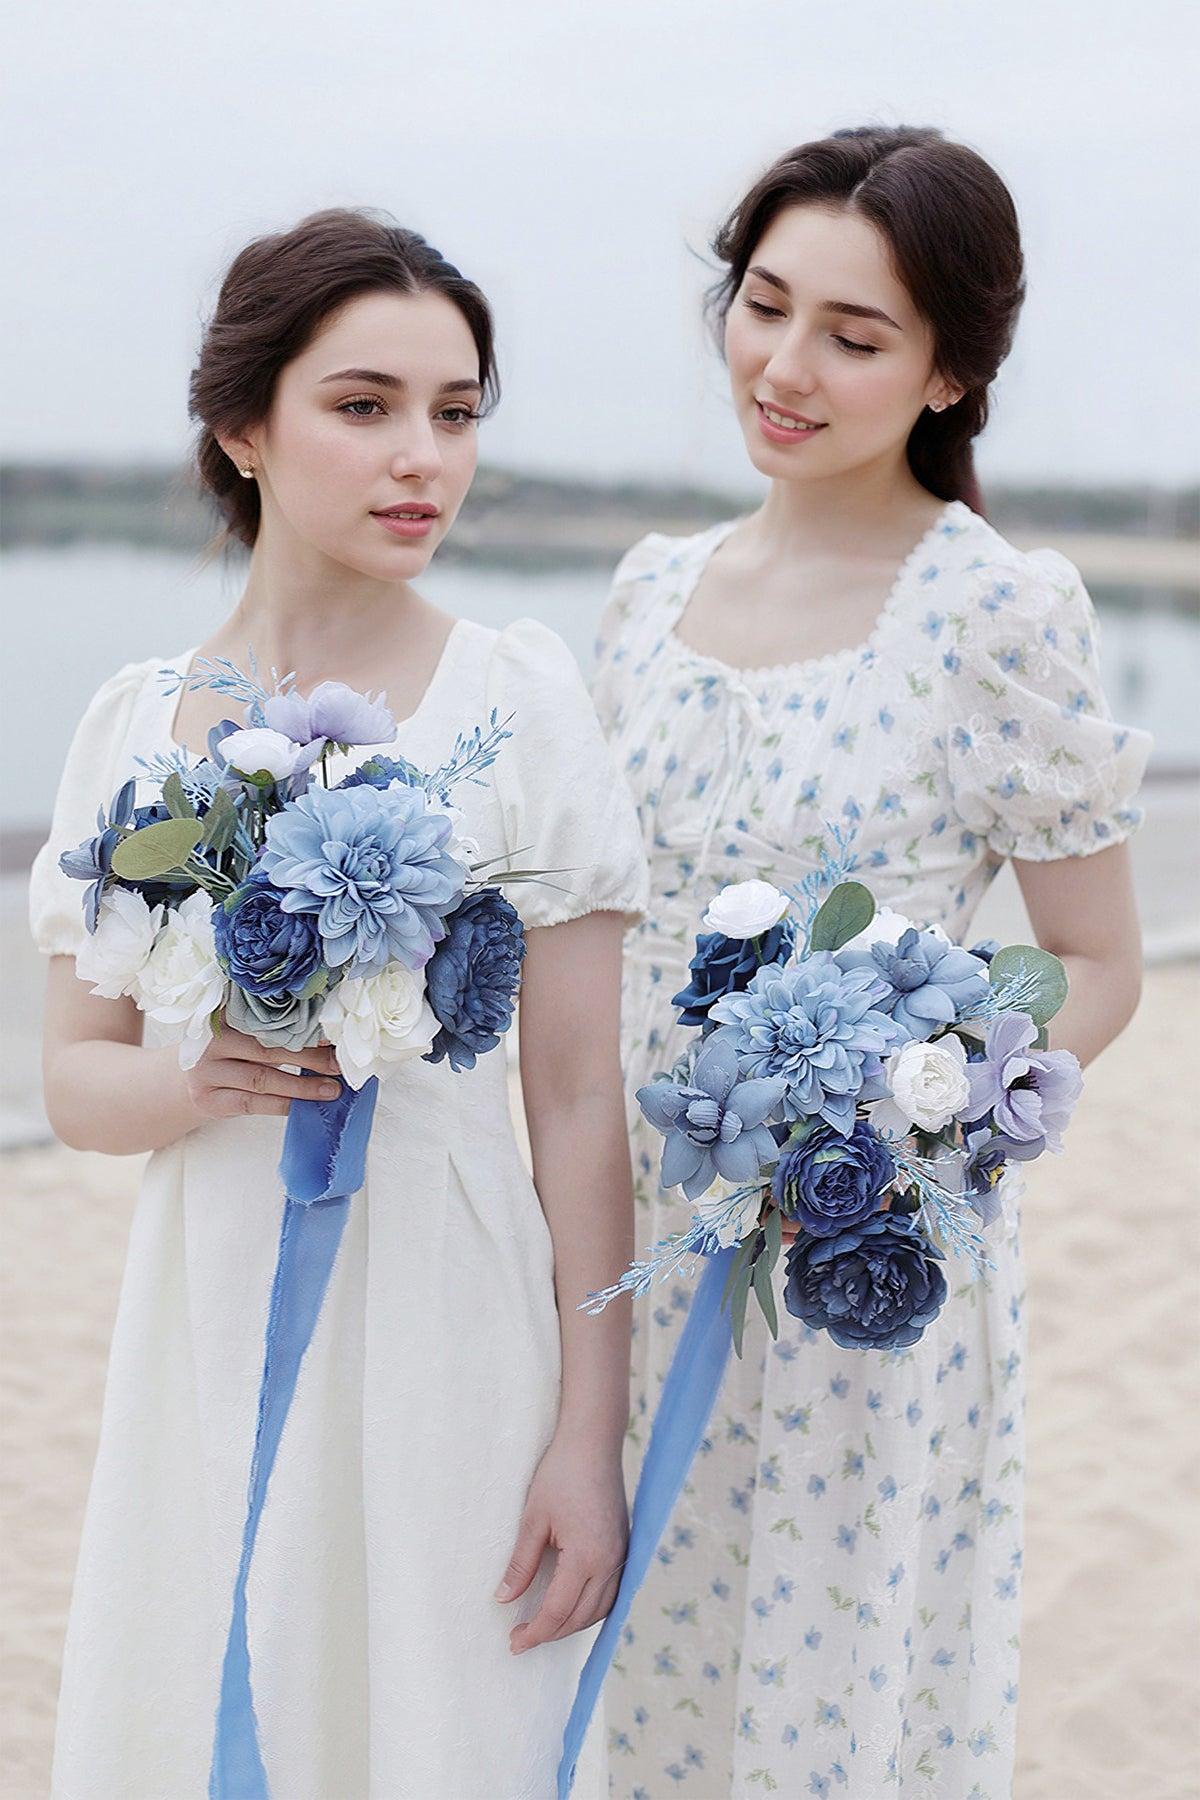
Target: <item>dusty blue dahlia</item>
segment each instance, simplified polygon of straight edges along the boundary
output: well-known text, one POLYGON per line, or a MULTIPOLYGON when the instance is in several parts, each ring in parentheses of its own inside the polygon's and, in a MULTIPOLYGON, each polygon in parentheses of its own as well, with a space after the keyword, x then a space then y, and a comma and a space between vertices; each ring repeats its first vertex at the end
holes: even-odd
POLYGON ((842 951, 837 958, 845 969, 870 969, 887 985, 877 1005, 900 1025, 909 1037, 923 1042, 939 1027, 956 1022, 967 1008, 981 1001, 989 991, 987 964, 979 957, 951 943, 938 933, 908 928, 895 945, 878 942, 866 950, 842 951))
POLYGON ((709 1015, 723 1026, 718 1035, 734 1049, 742 1075, 763 1078, 782 1077, 788 1086, 782 1105, 788 1119, 819 1116, 846 1135, 853 1129, 856 1103, 879 1072, 879 1057, 903 1040, 903 1034, 877 1006, 877 998, 884 990, 875 968, 844 971, 830 952, 817 952, 793 967, 766 966, 758 971, 744 992, 726 996, 713 1006, 709 1015))
POLYGON ((413 970, 423 968, 445 931, 444 917, 461 898, 464 869, 444 848, 453 830, 446 814, 428 811, 424 791, 395 785, 382 792, 367 784, 347 789, 314 788, 268 820, 260 865, 276 887, 284 890, 283 911, 315 914, 327 963, 351 977, 363 977, 396 960, 413 970))

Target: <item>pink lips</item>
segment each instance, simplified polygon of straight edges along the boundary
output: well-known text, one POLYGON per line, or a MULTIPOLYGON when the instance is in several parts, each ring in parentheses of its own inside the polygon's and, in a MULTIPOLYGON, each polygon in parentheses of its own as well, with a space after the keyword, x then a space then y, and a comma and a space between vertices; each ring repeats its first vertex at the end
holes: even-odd
POLYGON ((438 509, 430 504, 414 502, 410 504, 375 512, 371 515, 394 536, 408 539, 419 539, 428 536, 438 515, 438 509))
POLYGON ((809 442, 825 427, 823 423, 803 420, 803 416, 792 413, 787 409, 773 407, 774 410, 803 422, 809 428, 800 430, 777 426, 767 416, 763 403, 755 400, 759 425, 764 436, 773 443, 792 445, 809 442))

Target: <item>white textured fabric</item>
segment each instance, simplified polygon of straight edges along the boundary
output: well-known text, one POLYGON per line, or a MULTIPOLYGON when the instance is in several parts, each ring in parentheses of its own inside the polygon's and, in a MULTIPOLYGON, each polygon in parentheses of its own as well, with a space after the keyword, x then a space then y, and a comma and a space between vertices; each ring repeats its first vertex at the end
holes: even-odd
MULTIPOLYGON (((606 1695, 613 1792, 618 1800, 742 1800, 757 1793, 876 1800, 893 1793, 949 1800, 1005 1800, 1011 1786, 1017 1682, 1022 1483, 1023 1281, 1016 1216, 988 1240, 995 1270, 977 1284, 949 1264, 950 1301, 919 1345, 904 1353, 846 1352, 786 1314, 778 1277, 779 1342, 752 1307, 741 1362, 733 1358, 704 1443, 633 1613, 606 1695)), ((675 1060, 688 1038, 673 1014, 705 906, 726 882, 756 877, 790 887, 816 866, 827 821, 854 830, 860 869, 879 901, 961 939, 1001 858, 1082 856, 1121 840, 1138 820, 1132 802, 1150 740, 1109 720, 1097 678, 1094 615, 1077 573, 1055 553, 1019 554, 964 505, 951 503, 904 563, 867 643, 803 664, 742 673, 688 649, 675 629, 707 560, 731 524, 682 541, 654 535, 633 548, 619 569, 602 630, 594 695, 638 802, 651 869, 651 909, 627 940, 622 1030, 641 1248, 688 1224, 690 1208, 657 1188, 662 1141, 639 1114, 634 1091, 675 1060)), ((657 1290, 636 1306, 629 1478, 633 1479, 691 1296, 682 1279, 657 1290)))
MULTIPOLYGON (((532 1596, 506 1609, 491 1599, 512 1548, 528 1483, 556 1424, 561 1359, 550 1234, 512 1133, 502 1051, 462 1075, 418 1060, 381 1085, 364 1189, 356 1198, 272 1477, 249 1589, 249 1639, 264 1758, 274 1800, 551 1800, 562 1731, 591 1633, 512 1657, 507 1632, 536 1608, 550 1559, 532 1596)), ((204 1800, 220 1670, 241 1537, 267 1309, 283 1204, 277 1171, 284 1121, 260 1117, 210 1124, 150 1158, 131 1233, 65 1654, 52 1793, 60 1800, 204 1800)), ((514 733, 480 787, 464 783, 455 794, 484 856, 520 851, 519 865, 570 867, 570 895, 513 888, 528 924, 609 908, 637 916, 647 881, 637 827, 572 658, 552 632, 525 620, 500 634, 460 621, 419 710, 399 728, 398 751, 426 768, 448 760, 456 737, 498 710, 514 733)), ((50 953, 78 948, 83 887, 57 871, 57 852, 95 831, 95 811, 141 758, 167 752, 173 708, 151 662, 124 670, 97 694, 69 754, 51 842, 34 869, 30 906, 36 941, 50 953)), ((581 1800, 603 1793, 600 1743, 593 1737, 579 1778, 581 1800)))

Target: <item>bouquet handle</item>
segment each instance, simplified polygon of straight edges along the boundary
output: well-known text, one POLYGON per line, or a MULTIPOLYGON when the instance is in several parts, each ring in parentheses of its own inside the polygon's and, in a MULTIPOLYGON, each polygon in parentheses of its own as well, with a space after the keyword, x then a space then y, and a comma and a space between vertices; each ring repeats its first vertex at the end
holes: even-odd
POLYGON ((568 1800, 586 1730, 635 1597, 645 1577, 704 1434, 726 1367, 732 1340, 730 1318, 721 1303, 726 1278, 737 1248, 733 1246, 708 1256, 663 1386, 633 1505, 628 1551, 617 1596, 584 1665, 565 1732, 557 1780, 557 1800, 568 1800))
POLYGON ((289 1108, 280 1168, 286 1198, 265 1336, 264 1357, 244 1530, 222 1670, 209 1783, 209 1800, 267 1800, 269 1791, 259 1745, 253 1703, 246 1614, 248 1576, 267 1489, 304 1356, 314 1331, 341 1240, 352 1194, 364 1185, 366 1152, 379 1084, 372 1078, 358 1091, 345 1087, 334 1102, 294 1100, 289 1108))

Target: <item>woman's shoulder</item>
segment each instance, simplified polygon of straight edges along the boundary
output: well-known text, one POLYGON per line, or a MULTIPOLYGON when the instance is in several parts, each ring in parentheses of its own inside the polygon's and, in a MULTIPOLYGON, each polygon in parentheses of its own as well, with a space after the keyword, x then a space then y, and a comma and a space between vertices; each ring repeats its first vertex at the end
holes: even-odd
POLYGON ((1068 597, 1085 593, 1079 571, 1064 555, 1049 546, 1021 549, 987 520, 959 502, 949 509, 943 533, 943 543, 936 548, 949 568, 965 579, 974 592, 985 595, 993 590, 1001 600, 1016 600, 1036 611, 1068 597))
POLYGON ((157 656, 125 663, 99 685, 88 701, 80 721, 79 730, 99 735, 125 722, 142 693, 162 672, 177 669, 182 673, 186 668, 186 660, 157 656))
POLYGON ((669 576, 705 557, 719 539, 729 532, 736 521, 723 521, 692 533, 675 535, 659 532, 650 532, 634 543, 621 559, 613 578, 614 591, 652 583, 669 576))

